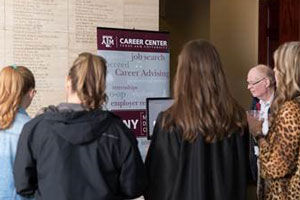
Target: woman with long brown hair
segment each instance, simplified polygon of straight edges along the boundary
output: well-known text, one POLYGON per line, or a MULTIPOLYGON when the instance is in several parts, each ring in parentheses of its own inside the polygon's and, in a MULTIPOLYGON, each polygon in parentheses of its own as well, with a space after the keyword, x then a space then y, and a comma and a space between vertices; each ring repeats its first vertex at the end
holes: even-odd
POLYGON ((15 159, 18 140, 19 140, 19 136, 24 125, 26 123, 31 119, 25 110, 30 105, 35 93, 35 81, 32 72, 26 67, 13 65, 15 66, 8 66, 3 68, 0 73, 0 158, 1 162, 0 167, 0 200, 20 200, 22 198, 16 194, 16 190, 14 186, 13 173, 13 164, 15 159))
POLYGON ((81 53, 74 62, 66 78, 66 90, 67 102, 44 109, 44 112, 25 125, 20 137, 14 171, 17 192, 24 196, 35 195, 36 200, 95 200, 106 200, 111 199, 118 200, 135 198, 141 195, 146 186, 146 177, 144 165, 140 155, 135 137, 120 119, 108 111, 101 109, 106 101, 106 62, 104 58, 90 53, 81 53))
POLYGON ((261 124, 249 116, 250 131, 256 139, 259 145, 260 173, 264 181, 260 185, 259 199, 264 199, 268 200, 275 199, 300 199, 300 42, 290 42, 282 44, 274 53, 274 57, 275 65, 274 69, 276 82, 276 90, 274 100, 271 107, 271 125, 267 136, 264 136, 261 131, 261 124))
POLYGON ((174 102, 170 108, 159 115, 154 131, 152 140, 146 160, 149 181, 149 188, 145 196, 147 200, 197 200, 201 199, 218 200, 241 200, 246 198, 247 157, 246 146, 247 137, 245 133, 247 125, 245 113, 230 93, 219 56, 214 46, 205 40, 195 40, 187 43, 180 52, 174 88, 174 102))

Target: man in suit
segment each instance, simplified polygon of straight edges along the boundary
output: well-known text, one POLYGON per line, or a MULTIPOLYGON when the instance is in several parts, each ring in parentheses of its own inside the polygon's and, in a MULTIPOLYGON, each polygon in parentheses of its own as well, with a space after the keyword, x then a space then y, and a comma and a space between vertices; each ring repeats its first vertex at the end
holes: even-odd
MULTIPOLYGON (((275 85, 275 78, 273 70, 269 67, 265 65, 257 65, 249 70, 247 78, 247 87, 251 93, 253 97, 252 105, 251 106, 251 110, 260 110, 260 117, 263 121, 262 132, 265 135, 267 135, 269 128, 268 118, 271 104, 274 97, 275 85)), ((260 181, 259 172, 258 168, 259 164, 257 160, 259 153, 258 145, 254 139, 250 135, 250 161, 252 177, 255 182, 259 183, 260 181)))

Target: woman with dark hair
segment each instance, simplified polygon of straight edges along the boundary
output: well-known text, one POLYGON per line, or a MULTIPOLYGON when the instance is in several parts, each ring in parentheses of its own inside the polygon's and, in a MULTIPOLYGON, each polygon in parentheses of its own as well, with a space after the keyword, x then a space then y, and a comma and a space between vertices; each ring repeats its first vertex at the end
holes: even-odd
POLYGON ((25 199, 17 195, 14 184, 13 175, 13 165, 16 155, 17 145, 21 131, 25 123, 27 123, 30 119, 26 111, 30 104, 35 94, 35 80, 31 71, 27 68, 23 66, 8 66, 3 68, 0 73, 0 161, 0 200, 20 200, 25 199))
POLYGON ((272 199, 300 199, 300 42, 289 42, 281 45, 274 53, 275 69, 276 89, 274 100, 271 106, 271 125, 267 136, 264 136, 261 130, 261 123, 249 116, 249 123, 251 132, 258 142, 259 147, 260 173, 264 181, 260 184, 260 190, 259 194, 261 199, 271 200, 272 199))
POLYGON ((241 200, 246 199, 247 167, 247 150, 246 146, 247 138, 247 124, 245 112, 234 99, 229 91, 219 56, 214 46, 205 40, 197 40, 188 42, 180 53, 174 87, 174 103, 169 109, 159 115, 146 159, 146 165, 149 181, 149 187, 145 196, 147 200, 197 200, 201 199, 210 200, 241 200))
POLYGON ((67 103, 62 103, 57 106, 52 106, 44 110, 44 112, 25 125, 20 137, 14 171, 17 192, 25 197, 35 194, 36 200, 106 200, 110 199, 117 200, 133 198, 140 196, 146 187, 146 172, 137 145, 135 137, 119 118, 101 108, 106 101, 106 62, 102 57, 87 53, 82 53, 78 57, 69 71, 66 81, 66 87, 67 103))

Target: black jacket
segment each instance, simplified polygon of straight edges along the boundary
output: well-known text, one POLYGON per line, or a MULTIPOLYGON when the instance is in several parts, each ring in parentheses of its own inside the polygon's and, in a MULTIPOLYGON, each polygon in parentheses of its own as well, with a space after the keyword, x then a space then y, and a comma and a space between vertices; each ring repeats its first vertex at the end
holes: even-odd
POLYGON ((34 194, 37 200, 116 200, 133 198, 141 195, 146 186, 146 172, 138 149, 136 140, 134 136, 118 117, 107 111, 98 110, 92 111, 81 111, 52 109, 52 111, 46 112, 35 118, 25 125, 19 140, 14 170, 15 181, 17 193, 24 196, 30 196, 34 194))
POLYGON ((149 185, 145 198, 147 200, 246 200, 247 173, 249 169, 248 162, 248 153, 247 148, 248 134, 233 133, 230 138, 225 138, 221 141, 212 143, 206 143, 201 135, 192 143, 185 141, 179 132, 167 132, 162 129, 160 125, 161 119, 161 114, 158 118, 154 131, 153 139, 151 142, 146 160, 146 166, 148 175, 149 185))
MULTIPOLYGON (((249 154, 250 160, 251 178, 251 182, 255 184, 257 183, 258 170, 257 161, 257 156, 255 154, 254 150, 254 146, 258 146, 258 145, 250 133, 249 136, 249 147, 250 145, 249 154)), ((254 110, 260 110, 260 108, 259 99, 255 97, 252 99, 251 108, 249 109, 254 110)))

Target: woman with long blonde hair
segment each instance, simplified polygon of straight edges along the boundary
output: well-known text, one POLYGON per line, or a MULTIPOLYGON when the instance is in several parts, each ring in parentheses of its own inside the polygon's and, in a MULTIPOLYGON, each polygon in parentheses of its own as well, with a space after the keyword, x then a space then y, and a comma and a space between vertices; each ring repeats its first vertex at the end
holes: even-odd
POLYGON ((260 184, 259 198, 268 200, 275 199, 300 199, 300 41, 295 42, 288 42, 283 44, 275 51, 274 56, 275 65, 274 69, 276 82, 276 90, 274 100, 271 107, 271 126, 267 136, 264 136, 261 131, 261 123, 252 118, 248 118, 251 120, 250 127, 250 131, 256 139, 259 145, 260 173, 264 181, 260 184))
POLYGON ((146 195, 146 200, 184 200, 197 200, 201 199, 218 200, 242 200, 246 198, 246 175, 247 163, 246 140, 247 136, 244 132, 247 125, 245 113, 230 93, 219 56, 214 46, 205 40, 195 40, 187 43, 180 52, 174 88, 174 102, 170 108, 159 115, 154 131, 152 140, 146 160, 146 165, 150 185, 146 195))
POLYGON ((0 167, 0 200, 17 200, 22 198, 16 194, 13 178, 13 164, 15 157, 18 139, 24 124, 30 120, 30 118, 25 110, 30 105, 35 93, 35 82, 34 77, 31 71, 25 67, 21 66, 12 66, 8 66, 3 68, 0 73, 0 158, 1 162, 0 167))

